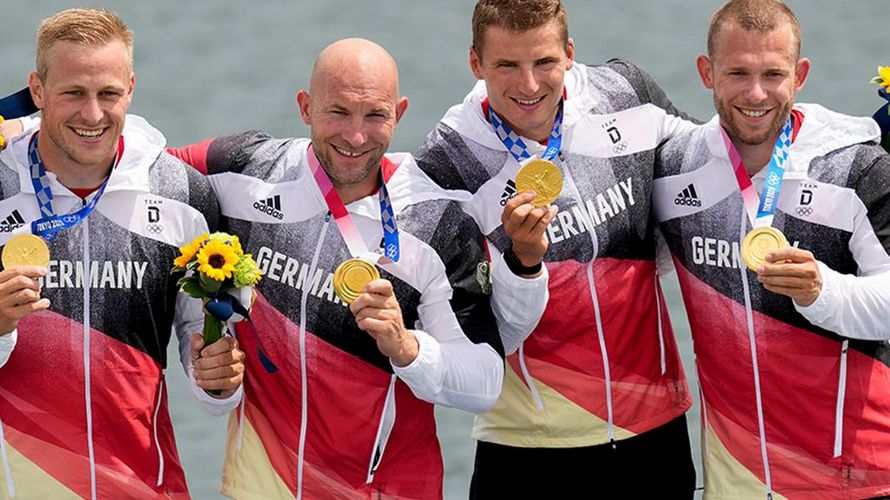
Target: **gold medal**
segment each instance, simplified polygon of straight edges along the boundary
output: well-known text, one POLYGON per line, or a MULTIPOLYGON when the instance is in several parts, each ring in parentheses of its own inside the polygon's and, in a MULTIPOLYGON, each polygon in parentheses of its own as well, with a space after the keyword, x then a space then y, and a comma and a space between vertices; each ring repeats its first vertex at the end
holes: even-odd
POLYGON ((13 236, 9 239, 3 249, 0 259, 5 270, 17 266, 23 266, 27 265, 48 267, 50 258, 49 250, 44 240, 41 238, 32 234, 24 233, 13 236))
POLYGON ((766 262, 766 256, 771 252, 789 246, 787 239, 781 231, 769 226, 761 226, 754 229, 747 234, 742 242, 741 253, 747 267, 754 272, 757 272, 758 268, 766 262))
POLYGON ((534 191, 536 196, 531 203, 536 207, 542 207, 551 204, 558 198, 563 186, 563 179, 559 168, 553 163, 547 160, 535 159, 525 164, 519 171, 516 178, 516 188, 518 193, 529 191, 534 191))
POLYGON ((366 285, 370 282, 380 278, 380 274, 374 264, 362 259, 353 258, 345 261, 338 266, 334 273, 333 282, 334 291, 341 300, 347 304, 353 303, 366 285))

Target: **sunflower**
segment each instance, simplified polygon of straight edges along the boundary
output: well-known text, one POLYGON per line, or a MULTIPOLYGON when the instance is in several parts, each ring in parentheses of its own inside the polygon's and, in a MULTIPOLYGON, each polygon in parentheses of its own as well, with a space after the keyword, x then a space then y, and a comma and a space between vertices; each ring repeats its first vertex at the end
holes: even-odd
POLYGON ((883 87, 890 93, 890 66, 878 66, 878 76, 872 79, 872 83, 875 83, 883 87))
POLYGON ((196 238, 191 242, 179 248, 181 255, 174 260, 174 266, 184 268, 191 262, 200 249, 202 244, 208 238, 208 233, 205 233, 196 238))
POLYGON ((231 246, 219 241, 210 240, 197 252, 197 260, 199 264, 198 271, 202 273, 208 277, 217 281, 222 281, 232 276, 239 259, 235 251, 231 246))

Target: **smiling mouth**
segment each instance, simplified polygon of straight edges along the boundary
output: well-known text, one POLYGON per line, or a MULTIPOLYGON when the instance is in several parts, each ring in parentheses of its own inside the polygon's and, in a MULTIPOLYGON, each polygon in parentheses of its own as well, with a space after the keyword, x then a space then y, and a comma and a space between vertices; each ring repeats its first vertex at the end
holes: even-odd
POLYGON ((368 152, 368 151, 353 152, 345 149, 340 148, 332 144, 332 148, 339 154, 348 158, 356 158, 362 156, 368 152))
POLYGON ((510 99, 519 104, 525 106, 532 106, 539 103, 543 100, 545 96, 541 96, 533 99, 522 99, 511 97, 510 99))
POLYGON ((759 110, 745 109, 736 107, 737 110, 744 115, 751 118, 760 118, 766 114, 771 110, 759 110))
POLYGON ((100 136, 105 132, 106 128, 98 129, 84 129, 72 127, 71 129, 75 132, 74 133, 81 137, 88 138, 96 138, 100 136))

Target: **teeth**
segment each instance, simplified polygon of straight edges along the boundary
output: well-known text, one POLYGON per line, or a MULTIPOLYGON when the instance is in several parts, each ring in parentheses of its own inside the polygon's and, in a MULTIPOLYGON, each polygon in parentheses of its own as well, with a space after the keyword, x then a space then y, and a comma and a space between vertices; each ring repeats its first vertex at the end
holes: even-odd
POLYGON ((362 155, 364 153, 360 152, 350 152, 346 150, 344 150, 332 145, 332 146, 336 151, 342 155, 349 157, 357 157, 362 155))
POLYGON ((545 96, 541 96, 541 97, 531 100, 526 100, 515 98, 514 99, 516 102, 522 105, 532 105, 536 104, 541 101, 544 97, 545 96))
POLYGON ((74 130, 78 135, 86 137, 97 137, 102 134, 103 130, 102 129, 96 130, 91 130, 77 129, 75 128, 74 130))
POLYGON ((756 118, 760 117, 766 114, 768 110, 750 110, 740 109, 741 113, 749 117, 756 118))

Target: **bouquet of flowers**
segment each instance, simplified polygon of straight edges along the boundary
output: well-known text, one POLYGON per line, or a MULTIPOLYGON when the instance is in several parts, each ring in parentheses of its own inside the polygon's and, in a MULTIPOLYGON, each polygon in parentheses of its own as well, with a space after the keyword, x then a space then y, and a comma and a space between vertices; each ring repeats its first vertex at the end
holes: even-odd
POLYGON ((889 102, 885 104, 872 116, 880 124, 883 139, 882 144, 885 149, 890 153, 890 93, 890 67, 881 65, 878 69, 878 75, 870 81, 879 85, 878 95, 889 102))
POLYGON ((247 310, 250 306, 252 287, 258 283, 262 274, 252 256, 243 252, 238 237, 221 232, 211 234, 205 233, 195 239, 190 243, 180 248, 180 256, 175 259, 171 273, 187 272, 178 282, 181 291, 192 297, 203 299, 205 304, 203 335, 205 345, 209 345, 221 338, 225 322, 229 320, 238 321, 248 316, 247 310))

